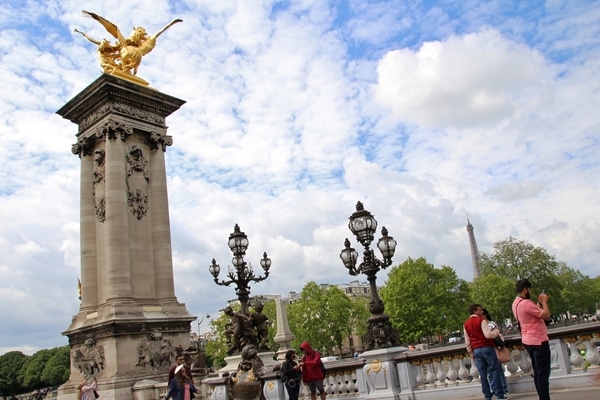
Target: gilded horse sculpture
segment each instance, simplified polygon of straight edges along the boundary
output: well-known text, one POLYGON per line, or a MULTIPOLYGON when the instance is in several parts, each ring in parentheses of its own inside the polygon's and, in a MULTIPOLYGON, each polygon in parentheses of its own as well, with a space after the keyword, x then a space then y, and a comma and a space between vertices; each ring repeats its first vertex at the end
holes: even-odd
MULTIPOLYGON (((141 63, 143 56, 151 52, 155 47, 157 38, 165 31, 173 25, 183 20, 175 19, 158 31, 155 35, 149 36, 143 27, 134 27, 134 28, 127 39, 115 24, 97 14, 84 10, 83 13, 99 22, 117 41, 113 46, 109 41, 105 39, 99 41, 90 37, 84 33, 76 29, 74 31, 81 34, 87 39, 98 46, 98 52, 100 59, 101 66, 104 72, 108 74, 118 75, 127 79, 127 74, 131 77, 135 76, 141 63)), ((138 78, 131 80, 138 81, 144 81, 138 78)))

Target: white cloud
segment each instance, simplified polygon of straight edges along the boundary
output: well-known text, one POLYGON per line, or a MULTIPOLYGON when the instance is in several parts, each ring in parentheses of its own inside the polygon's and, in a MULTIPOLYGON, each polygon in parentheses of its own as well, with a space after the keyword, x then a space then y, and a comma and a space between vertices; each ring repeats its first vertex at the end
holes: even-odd
POLYGON ((540 94, 549 77, 543 58, 539 53, 523 45, 509 41, 495 30, 488 29, 483 31, 462 36, 452 36, 445 41, 425 42, 417 52, 406 49, 389 51, 378 65, 379 78, 375 96, 384 104, 391 107, 396 116, 402 120, 433 128, 446 128, 490 127, 502 122, 513 114, 518 107, 533 100, 540 94))

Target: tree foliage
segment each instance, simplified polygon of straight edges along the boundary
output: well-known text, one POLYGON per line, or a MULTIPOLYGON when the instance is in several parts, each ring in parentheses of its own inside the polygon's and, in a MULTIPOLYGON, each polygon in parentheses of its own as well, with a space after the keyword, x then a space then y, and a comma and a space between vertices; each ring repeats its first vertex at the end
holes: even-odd
POLYGON ((447 266, 436 268, 424 258, 415 259, 409 258, 401 264, 391 269, 384 287, 381 290, 381 296, 393 326, 399 331, 400 337, 403 342, 409 342, 420 341, 421 338, 450 332, 459 329, 468 315, 468 307, 470 300, 468 283, 458 277, 453 269, 447 266))
POLYGON ((361 334, 360 329, 366 330, 366 326, 360 324, 356 326, 352 324, 365 315, 365 302, 354 302, 341 290, 333 285, 323 288, 314 282, 310 282, 305 285, 298 300, 287 306, 287 312, 290 328, 295 336, 291 346, 298 348, 302 341, 306 340, 310 342, 312 347, 325 355, 337 352, 341 353, 344 340, 354 333, 361 334))
POLYGON ((47 362, 51 359, 55 352, 55 349, 42 349, 33 354, 24 364, 21 370, 22 374, 21 376, 23 387, 31 389, 39 389, 49 385, 42 380, 41 376, 47 362))
POLYGON ((45 365, 40 377, 42 382, 47 386, 55 387, 62 384, 68 380, 70 373, 70 346, 63 346, 53 349, 52 349, 54 353, 48 360, 45 365))
POLYGON ((40 350, 31 356, 26 355, 19 351, 11 351, 0 356, 0 394, 6 396, 21 393, 28 392, 45 387, 56 387, 67 381, 70 373, 70 350, 69 346, 63 346, 50 349, 46 349, 40 350))
POLYGON ((475 279, 471 285, 471 296, 474 303, 478 303, 488 310, 492 317, 496 322, 501 323, 507 318, 512 318, 511 306, 515 296, 515 282, 507 277, 494 274, 487 274, 475 279))
MULTIPOLYGON (((553 314, 560 314, 569 311, 573 313, 590 312, 596 307, 596 303, 600 297, 600 286, 596 280, 584 275, 580 272, 569 267, 563 262, 558 261, 543 248, 533 246, 532 244, 510 237, 505 240, 495 243, 493 254, 481 254, 482 275, 498 275, 515 282, 519 279, 528 278, 532 284, 532 298, 536 298, 543 289, 550 295, 550 308, 553 314)), ((512 287, 512 296, 516 295, 512 287)))
POLYGON ((552 303, 554 309, 563 309, 565 304, 561 293, 563 288, 558 278, 558 272, 564 264, 559 262, 543 248, 535 246, 527 242, 519 240, 513 237, 495 243, 492 254, 482 254, 480 259, 483 275, 494 274, 505 277, 515 282, 520 279, 527 278, 532 284, 535 297, 543 288, 550 294, 552 303))
POLYGON ((562 297, 569 310, 573 313, 595 313, 600 301, 600 276, 595 278, 591 278, 582 274, 581 272, 562 265, 558 274, 558 279, 562 286, 562 297))
POLYGON ((18 379, 21 368, 27 359, 30 357, 19 351, 11 351, 0 356, 0 394, 4 396, 9 396, 13 394, 23 392, 23 388, 18 379))

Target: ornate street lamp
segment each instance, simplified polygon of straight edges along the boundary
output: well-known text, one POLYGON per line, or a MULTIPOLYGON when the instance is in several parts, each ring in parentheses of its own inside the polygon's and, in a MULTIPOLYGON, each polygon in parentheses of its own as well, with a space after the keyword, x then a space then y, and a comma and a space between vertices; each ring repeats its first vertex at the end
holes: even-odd
POLYGON ((214 258, 209 268, 210 272, 214 278, 215 283, 222 286, 229 286, 234 283, 236 287, 236 294, 241 304, 241 314, 248 317, 248 304, 250 291, 249 282, 259 282, 264 280, 268 277, 271 264, 271 260, 267 257, 267 253, 265 251, 260 263, 266 275, 256 277, 251 265, 245 263, 244 256, 249 244, 248 238, 245 233, 241 232, 237 223, 234 228, 234 232, 229 236, 228 245, 233 254, 232 263, 236 271, 230 268, 227 274, 228 280, 219 281, 220 266, 216 262, 214 258))
POLYGON ((378 294, 376 283, 376 275, 380 268, 384 269, 391 265, 397 242, 389 235, 387 230, 384 226, 381 231, 382 236, 376 244, 383 256, 382 260, 377 258, 370 246, 377 228, 377 222, 371 213, 363 208, 363 204, 359 201, 356 206, 356 211, 349 218, 348 227, 364 248, 363 259, 357 268, 358 252, 351 247, 347 237, 344 242, 345 248, 340 252, 340 257, 349 274, 354 276, 362 273, 366 275, 370 285, 370 308, 371 316, 368 320, 367 332, 363 338, 363 344, 366 350, 398 346, 401 344, 398 333, 392 326, 388 316, 384 314, 384 305, 378 294))
POLYGON ((203 347, 202 345, 203 343, 203 340, 201 336, 201 331, 200 329, 201 325, 205 318, 211 319, 210 318, 212 317, 208 314, 206 314, 201 317, 202 318, 198 317, 197 319, 198 335, 198 341, 197 345, 198 351, 203 350, 204 345, 203 347))

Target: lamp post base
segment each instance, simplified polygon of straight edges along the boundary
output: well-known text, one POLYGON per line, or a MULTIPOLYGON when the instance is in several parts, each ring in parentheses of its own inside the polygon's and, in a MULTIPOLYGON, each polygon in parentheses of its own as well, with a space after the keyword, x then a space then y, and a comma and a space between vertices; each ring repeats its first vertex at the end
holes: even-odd
POLYGON ((367 350, 379 349, 399 346, 402 344, 400 340, 398 331, 393 327, 389 321, 389 316, 383 314, 375 315, 368 319, 367 333, 362 338, 364 348, 367 350))

